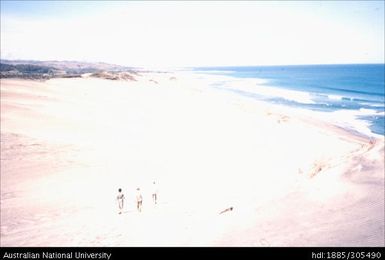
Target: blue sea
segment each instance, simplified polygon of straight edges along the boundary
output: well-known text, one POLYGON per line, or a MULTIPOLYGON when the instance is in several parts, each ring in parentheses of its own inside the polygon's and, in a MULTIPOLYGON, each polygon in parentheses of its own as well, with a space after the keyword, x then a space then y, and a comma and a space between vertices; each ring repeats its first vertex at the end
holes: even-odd
POLYGON ((231 85, 231 81, 217 83, 215 87, 221 89, 272 103, 327 113, 332 117, 337 114, 355 116, 350 126, 346 123, 344 126, 358 132, 363 129, 353 126, 360 121, 371 133, 385 135, 384 92, 384 82, 385 64, 352 64, 350 65, 303 65, 281 66, 259 66, 237 67, 199 67, 193 68, 194 72, 227 76, 238 80, 243 79, 256 79, 260 80, 252 88, 247 90, 238 88, 237 84, 231 85))

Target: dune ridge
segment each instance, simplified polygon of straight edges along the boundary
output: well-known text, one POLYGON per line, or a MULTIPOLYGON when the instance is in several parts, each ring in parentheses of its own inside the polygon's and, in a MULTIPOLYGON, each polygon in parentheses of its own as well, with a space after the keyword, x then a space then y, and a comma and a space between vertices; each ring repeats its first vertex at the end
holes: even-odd
POLYGON ((1 78, 1 246, 384 246, 384 138, 359 136, 299 111, 266 104, 208 87, 212 79, 188 73, 153 73, 147 72, 133 80, 108 80, 89 77, 66 79, 51 79, 44 82, 1 78), (118 188, 122 188, 127 198, 123 214, 119 215, 115 199, 118 188), (135 189, 141 187, 144 196, 143 211, 138 213, 135 207, 135 189), (154 205, 151 200, 151 184, 155 179, 159 185, 159 204, 154 205), (233 210, 219 214, 231 206, 233 210))

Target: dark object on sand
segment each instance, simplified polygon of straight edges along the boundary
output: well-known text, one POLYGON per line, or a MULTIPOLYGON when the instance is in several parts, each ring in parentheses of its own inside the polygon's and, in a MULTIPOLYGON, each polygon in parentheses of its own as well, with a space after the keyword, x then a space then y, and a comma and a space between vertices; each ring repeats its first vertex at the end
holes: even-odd
POLYGON ((234 210, 233 209, 233 207, 230 207, 220 212, 219 214, 222 214, 226 212, 234 210))

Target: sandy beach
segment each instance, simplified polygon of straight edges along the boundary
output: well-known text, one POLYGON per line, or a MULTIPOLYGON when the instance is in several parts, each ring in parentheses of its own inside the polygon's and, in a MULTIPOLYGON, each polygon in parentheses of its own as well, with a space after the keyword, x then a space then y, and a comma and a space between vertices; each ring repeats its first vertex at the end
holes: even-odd
POLYGON ((356 135, 329 124, 311 113, 272 105, 209 87, 212 78, 188 73, 177 72, 173 73, 142 73, 133 81, 96 79, 89 77, 40 81, 1 78, 1 246, 281 246, 385 246, 384 229, 384 138, 380 136, 368 137, 356 135), (119 214, 116 198, 120 187, 126 198, 123 214, 119 214), (143 196, 143 209, 140 213, 136 211, 135 191, 139 186, 143 196), (153 180, 158 184, 158 204, 154 204, 151 197, 153 180), (231 206, 233 211, 218 214, 231 206))

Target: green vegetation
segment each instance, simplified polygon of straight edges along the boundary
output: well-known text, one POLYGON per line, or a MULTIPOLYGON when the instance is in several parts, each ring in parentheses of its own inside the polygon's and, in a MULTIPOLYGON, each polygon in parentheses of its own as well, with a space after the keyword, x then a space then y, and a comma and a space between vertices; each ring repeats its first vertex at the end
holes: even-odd
POLYGON ((0 60, 0 78, 13 78, 36 79, 65 78, 69 78, 80 77, 84 74, 90 74, 88 76, 113 80, 135 80, 134 75, 138 75, 137 71, 132 68, 105 63, 94 63, 71 61, 41 61, 19 60, 0 60))
POLYGON ((56 69, 51 67, 34 65, 28 64, 19 64, 15 65, 0 63, 0 72, 1 78, 18 78, 39 79, 53 78, 54 76, 60 72, 56 69))

